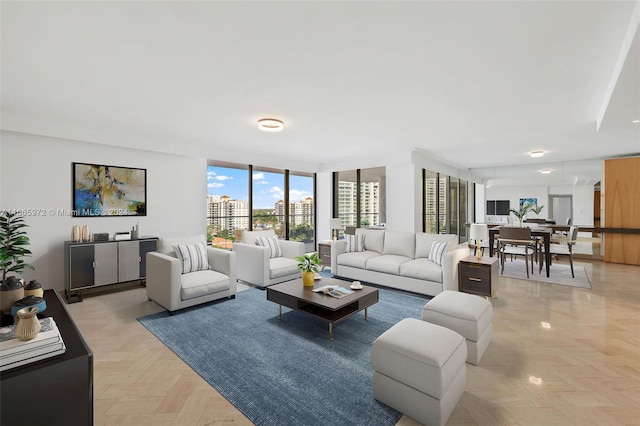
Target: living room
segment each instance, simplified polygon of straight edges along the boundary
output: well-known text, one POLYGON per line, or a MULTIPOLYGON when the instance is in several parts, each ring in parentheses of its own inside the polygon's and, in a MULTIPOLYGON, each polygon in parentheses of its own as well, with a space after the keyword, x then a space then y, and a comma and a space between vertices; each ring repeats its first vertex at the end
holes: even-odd
MULTIPOLYGON (((537 197, 544 205, 550 193, 573 194, 575 224, 593 225, 593 187, 602 173, 570 183, 548 183, 538 170, 548 163, 556 164, 556 176, 582 160, 599 160, 638 153, 638 124, 621 123, 622 92, 638 93, 626 85, 638 41, 627 43, 630 61, 618 59, 630 32, 637 31, 639 5, 633 0, 609 9, 598 1, 583 7, 535 10, 529 18, 550 32, 517 32, 523 44, 531 33, 551 44, 567 40, 563 49, 540 56, 534 52, 540 45, 529 45, 532 58, 516 67, 518 53, 497 30, 481 48, 473 43, 477 13, 497 27, 504 15, 529 28, 525 15, 533 10, 417 10, 421 19, 411 19, 412 9, 398 14, 382 1, 363 21, 381 25, 405 17, 407 29, 436 28, 434 33, 401 32, 399 24, 387 32, 368 27, 356 42, 346 42, 362 9, 332 3, 325 11, 319 5, 261 6, 215 9, 180 11, 172 1, 152 10, 140 4, 114 6, 56 2, 2 2, 2 132, 0 136, 0 209, 35 209, 44 213, 27 218, 34 271, 25 271, 25 279, 38 279, 46 289, 64 290, 64 242, 70 239, 72 226, 89 225, 93 233, 127 231, 139 222, 142 234, 161 237, 203 234, 206 230, 207 162, 218 161, 316 173, 316 239, 330 239, 329 219, 333 216, 333 171, 375 167, 386 168, 386 228, 401 231, 422 232, 422 170, 434 170, 477 183, 476 218, 484 217, 484 200, 537 197), (146 217, 72 218, 72 162, 81 162, 143 168, 148 172, 146 217), (427 68, 408 60, 422 51, 419 43, 400 43, 407 38, 442 39, 445 34, 456 42, 441 48, 461 52, 434 59, 427 68), (240 62, 230 41, 253 26, 258 30, 245 41, 249 46, 275 26, 283 31, 266 38, 240 62), (285 131, 268 135, 257 130, 256 119, 275 115, 285 121, 285 131), (529 89, 509 78, 533 67, 542 75, 546 66, 558 75, 538 80, 526 73, 529 89), (181 12, 193 20, 194 33, 153 31, 157 27, 173 28, 181 12), (573 82, 582 89, 596 83, 597 91, 572 91, 556 98, 543 89, 573 82), (562 17, 574 24, 583 41, 570 39, 552 17, 562 17), (202 48, 199 33, 209 26, 217 28, 214 50, 202 48), (559 60, 591 45, 602 59, 559 60), (515 183, 497 187, 501 171, 521 169, 515 183), (567 110, 573 103, 552 104, 584 95, 584 114, 567 110), (306 24, 323 36, 294 43, 306 24), (326 93, 331 79, 341 80, 352 89, 326 93), (272 64, 288 62, 304 62, 290 74, 272 64), (546 160, 532 160, 527 156, 534 148, 547 150, 546 160), (446 77, 467 68, 475 70, 458 81, 446 77), (459 24, 448 34, 436 20, 459 24), (601 115, 602 99, 609 96, 612 108, 601 115), (378 46, 366 60, 353 52, 369 50, 378 46), (328 21, 337 15, 336 30, 326 31, 328 21), (609 77, 616 67, 619 72, 619 87, 609 77), (563 118, 572 122, 565 128, 556 127, 563 118), (242 25, 230 18, 252 17, 242 25), (433 74, 439 63, 452 65, 433 74), (170 51, 177 59, 159 60, 170 51), (497 61, 505 50, 512 59, 497 61), (198 101, 182 103, 191 93, 198 101), (389 74, 400 63, 405 70, 389 74), (216 58, 206 65, 198 58, 216 58), (257 96, 238 99, 253 90, 257 96)), ((589 291, 501 277, 494 323, 496 338, 480 366, 469 368, 468 389, 451 417, 451 424, 635 424, 640 412, 637 385, 639 379, 637 266, 580 260, 592 283, 589 291)), ((95 353, 95 424, 155 423, 194 424, 232 422, 249 424, 244 415, 135 320, 163 309, 147 300, 143 287, 88 298, 68 307, 95 353), (156 373, 140 367, 146 361, 156 373)))

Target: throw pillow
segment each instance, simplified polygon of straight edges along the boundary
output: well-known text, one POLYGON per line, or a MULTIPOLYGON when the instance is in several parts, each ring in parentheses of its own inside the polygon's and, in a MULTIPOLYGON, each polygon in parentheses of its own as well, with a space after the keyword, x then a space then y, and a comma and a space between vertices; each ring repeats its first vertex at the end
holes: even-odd
POLYGON ((277 237, 272 236, 268 237, 257 237, 255 241, 257 245, 269 248, 270 252, 270 258, 282 257, 283 255, 281 248, 278 241, 277 237))
POLYGON ((203 242, 193 245, 173 245, 174 250, 178 258, 182 263, 182 274, 186 273, 210 269, 209 268, 206 244, 203 242))
POLYGON ((448 249, 450 243, 447 242, 434 241, 431 247, 428 259, 433 262, 439 265, 442 265, 442 259, 444 254, 448 249))
POLYGON ((351 235, 347 234, 345 238, 346 243, 345 252, 364 252, 364 239, 362 234, 355 235, 351 235))

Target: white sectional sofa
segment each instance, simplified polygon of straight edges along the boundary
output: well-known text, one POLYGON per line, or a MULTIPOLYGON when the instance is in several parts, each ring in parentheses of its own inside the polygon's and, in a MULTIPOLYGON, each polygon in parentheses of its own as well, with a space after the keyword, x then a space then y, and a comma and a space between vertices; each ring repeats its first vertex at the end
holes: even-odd
MULTIPOLYGON (((355 231, 356 239, 361 238, 363 243, 363 251, 357 251, 352 243, 349 248, 345 240, 332 241, 331 260, 331 271, 334 276, 367 282, 426 295, 434 296, 445 290, 458 291, 457 269, 459 261, 470 253, 467 243, 457 244, 458 236, 451 234, 432 234, 359 228, 355 231), (450 243, 448 249, 442 256, 440 265, 428 259, 434 241, 450 243)), ((355 241, 351 236, 350 244, 355 241)))

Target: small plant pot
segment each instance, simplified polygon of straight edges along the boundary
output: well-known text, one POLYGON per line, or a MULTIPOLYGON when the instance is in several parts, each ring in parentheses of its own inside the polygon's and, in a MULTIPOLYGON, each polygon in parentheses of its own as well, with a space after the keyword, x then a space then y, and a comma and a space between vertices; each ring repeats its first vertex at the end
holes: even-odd
POLYGON ((313 287, 314 285, 315 278, 314 277, 314 272, 310 271, 302 272, 302 276, 303 286, 308 287, 313 287))

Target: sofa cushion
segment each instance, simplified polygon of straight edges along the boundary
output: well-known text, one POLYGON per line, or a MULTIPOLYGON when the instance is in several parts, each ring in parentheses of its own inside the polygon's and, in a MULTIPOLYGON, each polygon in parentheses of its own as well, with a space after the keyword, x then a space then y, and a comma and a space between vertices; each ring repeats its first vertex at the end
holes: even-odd
POLYGON ((397 275, 401 274, 400 273, 400 269, 401 265, 413 259, 405 256, 391 255, 381 255, 367 260, 366 265, 366 270, 397 275))
POLYGON ((210 270, 187 273, 181 276, 181 289, 180 296, 182 301, 187 300, 202 296, 219 292, 229 290, 230 286, 229 277, 226 275, 216 271, 210 270))
POLYGON ((282 257, 283 253, 278 241, 278 239, 274 236, 270 236, 266 237, 262 236, 257 236, 255 240, 255 244, 259 246, 268 247, 270 252, 270 258, 282 257))
POLYGON ((197 271, 201 271, 209 269, 206 244, 203 242, 199 242, 201 243, 188 245, 184 244, 177 244, 173 246, 177 258, 181 260, 182 268, 182 273, 184 274, 197 271))
POLYGON ((275 258, 271 258, 269 262, 269 277, 272 279, 277 278, 288 275, 289 275, 301 272, 298 268, 298 262, 294 259, 283 257, 277 257, 275 258))
POLYGON ((350 252, 360 252, 364 251, 363 237, 364 236, 360 234, 356 235, 350 235, 346 234, 345 237, 345 252, 349 253, 350 252))
POLYGON ((415 258, 428 258, 430 250, 434 241, 439 241, 450 242, 450 249, 457 243, 457 235, 449 234, 436 234, 420 233, 416 233, 416 251, 415 258))
POLYGON ((439 265, 442 265, 442 259, 445 252, 449 250, 450 244, 449 242, 438 241, 434 241, 430 250, 428 259, 433 262, 439 265))
POLYGON ((425 258, 419 258, 405 263, 400 266, 400 275, 405 277, 419 279, 429 281, 442 283, 443 280, 442 267, 432 262, 425 258))
POLYGON ((370 251, 363 252, 343 253, 337 256, 337 261, 338 265, 352 267, 356 268, 365 269, 366 263, 369 259, 380 256, 380 254, 376 252, 370 251))
POLYGON ((413 259, 415 255, 415 233, 413 232, 385 231, 383 254, 397 255, 411 258, 413 259))
POLYGON ((374 251, 380 254, 384 253, 383 252, 384 238, 385 230, 380 230, 357 228, 356 231, 356 235, 360 234, 364 236, 364 249, 370 251, 374 251))
POLYGON ((202 234, 200 235, 181 237, 162 237, 158 239, 157 252, 175 257, 177 257, 174 249, 174 245, 183 244, 196 244, 202 242, 206 243, 206 237, 202 234))

